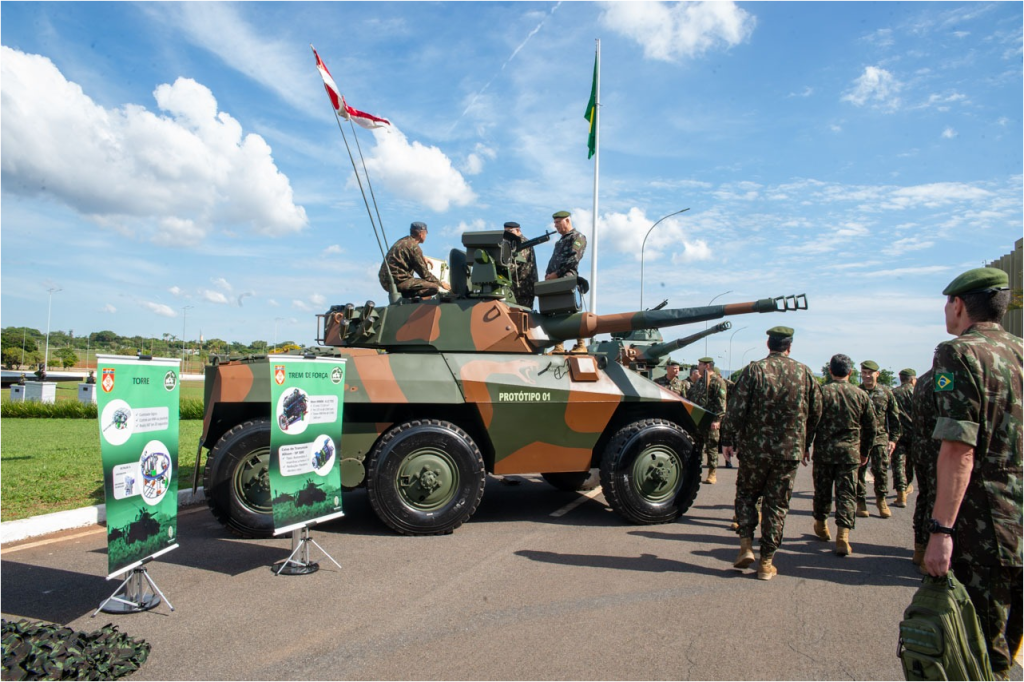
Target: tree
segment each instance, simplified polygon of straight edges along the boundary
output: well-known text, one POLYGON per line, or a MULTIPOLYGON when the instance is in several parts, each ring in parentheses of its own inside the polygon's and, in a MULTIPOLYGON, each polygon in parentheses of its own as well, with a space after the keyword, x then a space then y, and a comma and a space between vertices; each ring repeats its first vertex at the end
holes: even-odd
POLYGON ((878 383, 881 385, 891 388, 896 387, 896 376, 890 369, 881 369, 879 374, 878 383))
POLYGON ((61 364, 63 368, 67 369, 75 366, 78 361, 77 355, 73 349, 65 347, 58 350, 54 355, 54 356, 61 364))
POLYGON ((21 363, 21 352, 20 348, 14 347, 5 347, 2 351, 2 362, 4 367, 9 370, 15 369, 21 363))

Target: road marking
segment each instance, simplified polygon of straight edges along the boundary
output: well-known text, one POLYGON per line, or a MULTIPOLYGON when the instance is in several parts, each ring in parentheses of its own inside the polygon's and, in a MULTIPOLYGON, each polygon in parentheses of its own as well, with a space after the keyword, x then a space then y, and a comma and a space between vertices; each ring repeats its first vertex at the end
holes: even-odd
POLYGON ((550 514, 551 517, 561 517, 591 499, 602 493, 602 488, 599 486, 592 490, 581 494, 579 498, 550 514))

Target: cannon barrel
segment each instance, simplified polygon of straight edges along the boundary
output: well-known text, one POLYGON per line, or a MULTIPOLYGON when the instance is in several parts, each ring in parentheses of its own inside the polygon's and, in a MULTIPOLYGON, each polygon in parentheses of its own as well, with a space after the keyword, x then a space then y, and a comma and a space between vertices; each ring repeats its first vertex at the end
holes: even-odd
POLYGON ((641 358, 649 362, 655 361, 662 357, 676 350, 690 345, 702 339, 714 334, 729 330, 732 326, 731 322, 725 321, 707 329, 689 336, 671 341, 653 345, 643 350, 641 358))
POLYGON ((662 328, 706 321, 734 315, 757 313, 783 312, 807 309, 806 294, 760 299, 756 301, 699 307, 641 311, 603 315, 588 313, 577 313, 561 316, 557 315, 542 317, 538 320, 545 333, 555 342, 573 339, 589 338, 602 333, 626 332, 641 329, 662 328))

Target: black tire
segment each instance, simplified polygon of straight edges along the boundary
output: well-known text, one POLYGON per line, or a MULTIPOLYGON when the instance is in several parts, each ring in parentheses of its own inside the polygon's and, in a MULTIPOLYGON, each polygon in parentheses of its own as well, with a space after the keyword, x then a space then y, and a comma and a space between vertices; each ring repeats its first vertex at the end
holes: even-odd
POLYGON ((274 528, 269 477, 271 423, 269 419, 264 418, 244 422, 234 427, 224 434, 211 450, 207 458, 204 474, 204 491, 208 505, 217 519, 234 534, 247 538, 272 537, 274 528))
POLYGON ((660 419, 638 420, 620 429, 609 443, 602 457, 600 477, 604 495, 612 509, 632 523, 647 525, 671 522, 680 517, 693 504, 700 486, 701 461, 690 436, 676 423, 660 419))
POLYGON ((600 470, 596 468, 583 472, 569 472, 543 473, 542 476, 546 482, 559 490, 581 492, 593 490, 600 484, 600 470))
POLYGON ((375 512, 384 523, 399 533, 407 535, 434 535, 451 533, 473 515, 482 499, 486 476, 482 454, 472 438, 464 431, 450 422, 432 419, 406 422, 388 431, 375 445, 369 456, 366 481, 369 500, 375 512))

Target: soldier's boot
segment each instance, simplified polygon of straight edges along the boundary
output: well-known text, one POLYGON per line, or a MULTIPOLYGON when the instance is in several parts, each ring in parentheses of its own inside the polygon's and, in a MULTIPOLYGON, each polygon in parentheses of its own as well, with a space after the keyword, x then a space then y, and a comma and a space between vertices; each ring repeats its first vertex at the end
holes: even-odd
POLYGON ((711 469, 708 473, 706 479, 702 482, 705 484, 716 484, 717 480, 716 469, 711 469))
POLYGON ((578 339, 572 350, 570 352, 573 354, 585 354, 588 352, 586 346, 581 339, 578 339))
POLYGON ((737 531, 739 528, 738 519, 736 515, 734 513, 732 520, 730 524, 729 529, 733 531, 737 531))
POLYGON ((885 496, 880 495, 876 497, 876 505, 879 511, 880 518, 890 518, 892 514, 886 502, 885 496))
POLYGON ((912 483, 908 483, 905 492, 906 496, 908 496, 913 493, 914 487, 912 483))
POLYGON ((814 533, 817 537, 819 539, 823 541, 830 541, 831 537, 829 529, 827 524, 827 520, 822 520, 814 519, 814 533))
POLYGON ((906 495, 907 495, 905 491, 897 491, 896 498, 893 504, 893 507, 902 508, 906 508, 906 495))
POLYGON ((857 505, 856 517, 870 517, 870 513, 867 508, 866 500, 858 500, 857 505))
POLYGON ((752 547, 753 542, 752 538, 740 538, 740 551, 734 563, 735 568, 743 569, 749 567, 755 560, 755 558, 752 547))
POLYGON ((757 575, 757 579, 766 581, 772 579, 777 574, 777 570, 773 563, 773 557, 762 557, 759 563, 757 575))
POLYGON ((551 349, 550 354, 564 354, 565 350, 564 351, 564 346, 562 342, 559 342, 551 349))
POLYGON ((837 537, 835 543, 835 550, 837 555, 842 556, 847 556, 852 553, 852 549, 849 543, 849 537, 850 529, 843 527, 837 527, 837 537))
POLYGON ((912 559, 912 564, 919 566, 923 566, 923 562, 926 548, 926 544, 915 543, 914 551, 912 559))

